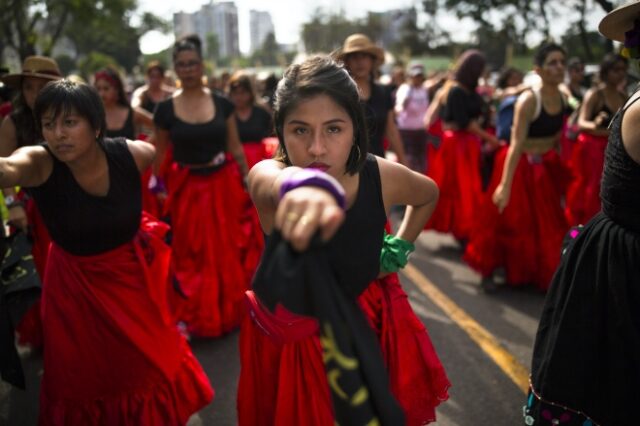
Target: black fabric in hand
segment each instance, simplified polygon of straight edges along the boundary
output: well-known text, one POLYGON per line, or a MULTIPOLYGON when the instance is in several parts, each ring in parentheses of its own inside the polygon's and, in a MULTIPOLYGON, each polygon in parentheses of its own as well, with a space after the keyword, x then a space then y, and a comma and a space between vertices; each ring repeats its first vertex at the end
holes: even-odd
POLYGON ((391 393, 382 354, 374 333, 354 297, 349 297, 342 284, 337 281, 328 259, 327 247, 320 241, 319 235, 315 236, 309 249, 304 252, 295 252, 278 232, 274 231, 268 241, 253 283, 253 290, 267 308, 273 312, 278 303, 296 314, 316 317, 320 325, 320 336, 326 373, 332 396, 336 425, 369 425, 374 420, 383 425, 404 425, 404 414, 391 393))

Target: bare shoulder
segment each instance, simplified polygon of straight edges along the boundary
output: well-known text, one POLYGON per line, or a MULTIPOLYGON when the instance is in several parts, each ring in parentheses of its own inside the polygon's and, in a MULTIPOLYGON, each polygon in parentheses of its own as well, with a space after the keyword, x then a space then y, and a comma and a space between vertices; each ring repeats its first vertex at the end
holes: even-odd
POLYGON ((637 125, 640 123, 640 102, 638 98, 640 98, 640 92, 636 92, 626 103, 628 106, 623 116, 621 130, 623 144, 628 154, 636 163, 640 164, 640 126, 637 125))
POLYGON ((147 168, 151 163, 155 157, 156 150, 154 146, 150 143, 138 140, 127 140, 127 145, 129 150, 134 158, 139 170, 141 171, 147 168))

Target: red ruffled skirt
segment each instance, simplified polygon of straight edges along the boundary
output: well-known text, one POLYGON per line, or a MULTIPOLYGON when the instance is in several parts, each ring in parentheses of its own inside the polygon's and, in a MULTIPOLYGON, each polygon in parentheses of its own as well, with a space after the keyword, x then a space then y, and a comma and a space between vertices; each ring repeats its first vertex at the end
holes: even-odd
POLYGON ((54 244, 51 249, 42 299, 42 314, 45 330, 44 372, 41 388, 39 421, 40 425, 184 425, 190 416, 212 400, 213 391, 205 374, 172 321, 167 302, 168 273, 171 251, 161 239, 168 227, 144 216, 138 235, 133 241, 103 254, 88 256, 73 256, 54 244))
POLYGON ((580 133, 573 148, 570 166, 574 175, 574 179, 567 192, 565 214, 570 225, 586 224, 601 209, 600 198, 600 186, 604 163, 605 152, 608 140, 607 136, 596 136, 584 133, 580 133))
POLYGON ((464 259, 470 266, 484 276, 490 276, 496 268, 505 267, 507 284, 516 285, 532 283, 542 290, 547 289, 560 260, 562 241, 569 227, 565 219, 561 203, 562 195, 571 178, 570 172, 557 153, 553 150, 543 155, 540 162, 524 154, 519 161, 513 181, 509 203, 501 215, 491 200, 492 194, 500 182, 508 148, 503 146, 496 154, 492 178, 477 214, 477 224, 465 250, 464 259))
POLYGON ((442 141, 436 157, 430 164, 430 170, 428 174, 437 184, 440 190, 440 198, 434 212, 424 229, 432 229, 439 232, 452 233, 457 240, 468 239, 471 233, 482 193, 482 184, 480 171, 481 157, 481 142, 477 137, 466 131, 457 131, 445 130, 442 135, 442 141))
POLYGON ((250 169, 257 163, 267 158, 266 151, 266 147, 263 143, 259 142, 244 142, 242 145, 243 147, 248 167, 250 169))
MULTIPOLYGON (((332 404, 324 367, 316 320, 293 314, 279 306, 274 314, 263 307, 252 292, 247 292, 251 315, 243 324, 240 337, 241 370, 238 392, 238 417, 240 426, 271 425, 334 425, 332 404)), ((405 411, 407 425, 422 425, 435 420, 435 407, 448 398, 449 382, 424 326, 415 315, 395 273, 383 279, 374 281, 360 297, 359 302, 379 340, 389 375, 391 390, 405 411)))
POLYGON ((242 185, 241 177, 236 163, 229 159, 222 167, 208 175, 196 175, 174 163, 168 174, 167 183, 169 194, 165 207, 169 214, 172 226, 172 242, 175 273, 185 298, 175 294, 173 305, 176 317, 187 324, 189 332, 200 336, 215 337, 232 330, 239 325, 245 311, 244 294, 248 289, 264 246, 262 233, 257 215, 249 197, 242 185))

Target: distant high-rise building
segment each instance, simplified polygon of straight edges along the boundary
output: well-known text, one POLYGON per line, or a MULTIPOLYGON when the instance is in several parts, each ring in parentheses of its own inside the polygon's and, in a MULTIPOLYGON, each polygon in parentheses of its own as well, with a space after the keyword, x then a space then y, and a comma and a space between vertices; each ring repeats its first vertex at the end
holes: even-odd
POLYGON ((203 42, 203 54, 213 56, 213 58, 232 57, 239 56, 238 15, 237 9, 234 3, 230 1, 216 3, 212 2, 202 6, 199 12, 191 13, 174 13, 174 33, 177 38, 190 33, 197 33, 203 42), (209 44, 212 35, 215 36, 217 43, 217 52, 211 52, 209 44))
POLYGON ((267 36, 271 33, 275 34, 274 27, 270 13, 265 11, 250 10, 250 52, 252 53, 261 48, 267 36))

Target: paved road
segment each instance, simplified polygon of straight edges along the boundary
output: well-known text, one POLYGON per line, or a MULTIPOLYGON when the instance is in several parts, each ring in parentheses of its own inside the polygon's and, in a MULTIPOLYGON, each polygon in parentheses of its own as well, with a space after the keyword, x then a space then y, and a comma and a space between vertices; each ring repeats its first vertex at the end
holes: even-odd
MULTIPOLYGON (((413 267, 400 277, 415 311, 426 326, 453 385, 450 391, 450 399, 439 407, 437 426, 509 426, 522 424, 523 385, 530 362, 531 350, 544 295, 533 289, 500 287, 495 294, 484 294, 479 288, 479 277, 460 261, 460 249, 455 241, 449 237, 427 232, 422 235, 416 244, 417 248, 411 261, 413 267)), ((193 350, 207 372, 216 390, 215 401, 191 419, 190 425, 223 426, 235 424, 235 390, 239 372, 238 355, 238 332, 216 340, 192 340, 193 350)), ((34 425, 37 411, 37 383, 41 362, 38 353, 25 358, 31 387, 27 393, 0 385, 0 425, 23 426, 34 425)))

